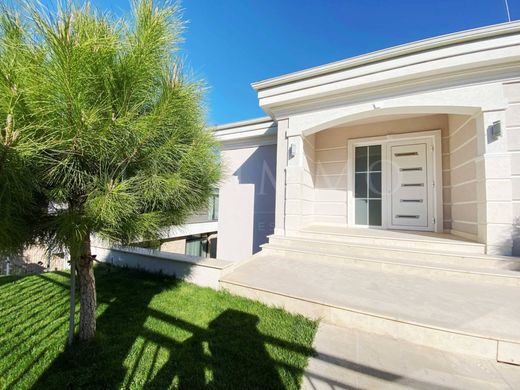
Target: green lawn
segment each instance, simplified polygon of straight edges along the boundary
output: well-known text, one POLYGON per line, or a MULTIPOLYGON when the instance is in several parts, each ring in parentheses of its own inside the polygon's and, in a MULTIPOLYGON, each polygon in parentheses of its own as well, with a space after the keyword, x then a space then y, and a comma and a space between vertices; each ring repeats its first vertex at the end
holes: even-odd
POLYGON ((87 389, 199 388, 252 389, 298 388, 309 355, 317 324, 300 316, 293 316, 282 310, 267 307, 262 304, 173 279, 130 270, 98 267, 96 271, 98 290, 98 329, 95 341, 76 345, 70 350, 66 349, 68 294, 68 275, 64 273, 52 273, 23 277, 0 277, 0 388, 87 389))

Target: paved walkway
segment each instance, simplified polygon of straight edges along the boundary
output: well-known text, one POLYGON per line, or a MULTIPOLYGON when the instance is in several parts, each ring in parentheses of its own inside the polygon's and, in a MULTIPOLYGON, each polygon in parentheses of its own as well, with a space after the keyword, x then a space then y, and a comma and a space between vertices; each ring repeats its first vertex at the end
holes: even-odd
POLYGON ((378 272, 344 262, 323 260, 319 258, 288 259, 271 256, 259 256, 223 278, 223 282, 234 283, 274 293, 366 313, 372 313, 392 319, 456 331, 460 333, 478 335, 482 337, 520 342, 520 289, 515 286, 503 286, 470 281, 433 278, 420 274, 415 275, 401 274, 384 270, 378 272))
POLYGON ((344 389, 438 389, 442 390, 465 389, 520 389, 520 367, 504 364, 460 354, 448 353, 386 337, 321 323, 313 346, 319 354, 311 359, 304 376, 303 389, 321 390, 344 389))

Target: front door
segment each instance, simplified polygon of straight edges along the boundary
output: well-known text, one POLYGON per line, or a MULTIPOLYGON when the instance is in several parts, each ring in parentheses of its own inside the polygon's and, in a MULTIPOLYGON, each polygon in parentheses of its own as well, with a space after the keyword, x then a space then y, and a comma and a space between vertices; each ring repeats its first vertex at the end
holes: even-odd
POLYGON ((431 147, 427 140, 405 144, 401 143, 389 143, 388 148, 391 170, 390 189, 390 219, 392 228, 431 230, 433 222, 433 217, 430 213, 432 187, 430 174, 431 154, 431 147))
POLYGON ((354 155, 353 174, 353 197, 351 205, 355 216, 348 222, 358 226, 377 227, 391 229, 401 229, 431 231, 435 231, 435 196, 434 187, 435 169, 434 162, 433 141, 432 137, 420 138, 404 139, 399 140, 391 139, 387 141, 377 142, 363 141, 353 147, 352 151, 354 155))

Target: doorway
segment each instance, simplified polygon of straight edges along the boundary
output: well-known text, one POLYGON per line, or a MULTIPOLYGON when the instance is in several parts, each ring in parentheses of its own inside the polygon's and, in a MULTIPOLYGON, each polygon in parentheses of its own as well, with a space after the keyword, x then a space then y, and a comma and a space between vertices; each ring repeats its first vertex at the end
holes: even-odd
POLYGON ((442 207, 442 184, 436 189, 436 183, 442 180, 440 145, 440 131, 425 132, 361 139, 349 140, 349 174, 348 224, 360 227, 428 231, 442 231, 442 207))

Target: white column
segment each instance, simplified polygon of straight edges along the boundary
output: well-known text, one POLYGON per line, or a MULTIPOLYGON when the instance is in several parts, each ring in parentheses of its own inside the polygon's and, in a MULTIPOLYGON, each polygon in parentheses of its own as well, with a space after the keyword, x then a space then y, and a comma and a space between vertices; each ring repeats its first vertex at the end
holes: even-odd
POLYGON ((278 121, 278 128, 276 182, 275 235, 297 235, 301 228, 312 220, 314 191, 313 176, 314 166, 314 138, 305 139, 304 135, 289 126, 289 119, 278 121))
POLYGON ((287 138, 287 157, 286 180, 285 229, 286 235, 298 235, 301 229, 306 225, 312 222, 313 217, 314 185, 313 179, 314 173, 314 137, 306 138, 301 134, 291 129, 287 138))
POLYGON ((512 214, 513 228, 513 255, 520 256, 520 79, 504 83, 504 92, 509 105, 506 111, 506 122, 504 131, 507 133, 508 150, 511 154, 511 170, 512 192, 512 206, 513 210, 512 214))
POLYGON ((285 235, 285 213, 286 191, 286 178, 287 156, 287 138, 286 136, 288 128, 288 119, 278 120, 277 129, 277 150, 276 173, 276 190, 275 213, 275 226, 274 233, 277 235, 285 235))
POLYGON ((287 138, 287 152, 286 183, 286 205, 285 210, 286 214, 285 221, 286 235, 296 235, 303 225, 302 216, 302 200, 305 196, 305 189, 303 185, 303 139, 301 135, 292 135, 287 138))
POLYGON ((493 111, 483 111, 477 121, 478 156, 476 164, 478 184, 477 189, 478 211, 478 240, 486 245, 486 251, 490 254, 510 255, 512 250, 512 192, 511 169, 511 157, 507 145, 507 135, 505 129, 505 110, 495 110, 493 111), (496 121, 500 121, 502 130, 501 135, 497 138, 493 136, 491 127, 496 121))

